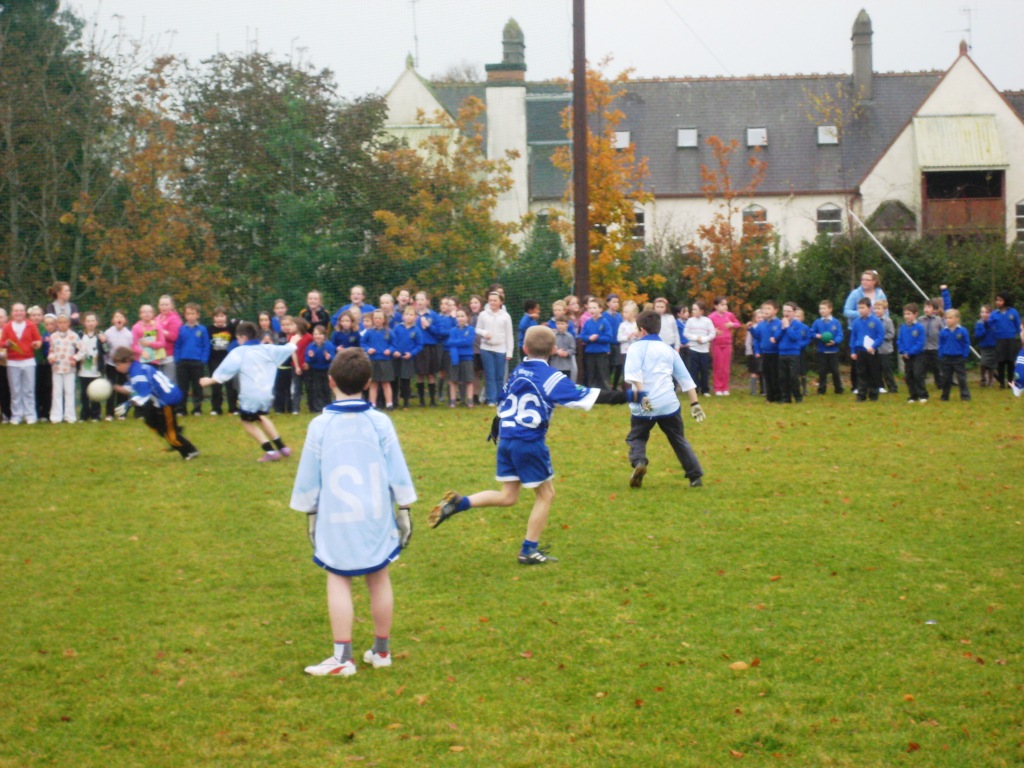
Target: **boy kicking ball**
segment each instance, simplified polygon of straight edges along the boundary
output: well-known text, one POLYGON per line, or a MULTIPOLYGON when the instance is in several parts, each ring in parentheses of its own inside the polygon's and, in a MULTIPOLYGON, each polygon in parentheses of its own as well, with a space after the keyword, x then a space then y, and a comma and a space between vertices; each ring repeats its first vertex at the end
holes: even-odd
MULTIPOLYGON (((492 436, 498 439, 496 479, 502 483, 502 489, 482 491, 466 497, 450 490, 429 515, 428 522, 433 529, 455 514, 471 508, 512 506, 517 502, 521 487, 534 489, 535 497, 518 560, 521 565, 540 565, 558 561, 538 544, 548 518, 554 496, 553 473, 550 452, 544 440, 555 404, 588 411, 595 403, 618 404, 627 402, 627 393, 576 386, 562 373, 547 364, 555 344, 555 332, 546 326, 533 326, 526 330, 523 345, 526 357, 512 373, 501 396, 492 436)), ((647 393, 637 391, 631 395, 639 402, 647 393)))
POLYGON ((199 451, 182 434, 176 418, 175 409, 183 398, 183 392, 155 366, 136 362, 131 347, 119 347, 113 352, 112 361, 117 371, 127 377, 129 386, 114 385, 114 390, 131 398, 115 408, 114 413, 120 418, 125 416, 129 408, 134 406, 142 416, 147 426, 162 438, 188 462, 199 455, 199 451))
POLYGON ((318 664, 304 668, 307 674, 350 676, 358 671, 352 659, 352 633, 354 617, 352 578, 364 575, 369 591, 375 637, 374 646, 365 652, 362 660, 376 668, 392 666, 389 641, 393 610, 393 596, 388 567, 408 545, 413 530, 408 506, 416 501, 415 489, 391 420, 360 397, 371 377, 371 364, 363 349, 353 348, 340 351, 329 368, 329 379, 341 396, 310 423, 290 503, 291 508, 308 514, 310 540, 314 549, 313 563, 327 572, 327 594, 330 623, 334 639, 334 654, 318 664))
POLYGON ((244 430, 264 449, 258 462, 274 462, 291 455, 291 449, 285 445, 268 414, 271 407, 278 366, 289 360, 296 349, 294 336, 291 343, 281 345, 260 343, 258 328, 253 322, 241 322, 236 329, 237 345, 218 366, 211 377, 202 377, 198 383, 203 387, 226 383, 238 375, 240 384, 239 402, 239 413, 244 430))

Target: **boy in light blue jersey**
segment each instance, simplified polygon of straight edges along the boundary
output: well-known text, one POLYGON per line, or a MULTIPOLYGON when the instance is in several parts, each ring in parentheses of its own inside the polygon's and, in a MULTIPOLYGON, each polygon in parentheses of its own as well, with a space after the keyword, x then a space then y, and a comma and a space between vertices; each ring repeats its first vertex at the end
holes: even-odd
POLYGON ((290 359, 296 348, 297 337, 293 337, 290 343, 281 345, 260 343, 258 330, 255 324, 246 321, 237 325, 236 334, 238 344, 218 366, 211 377, 203 377, 199 384, 204 387, 227 382, 237 375, 239 379, 239 415, 244 429, 264 450, 258 462, 275 462, 291 455, 291 449, 286 446, 268 415, 272 404, 278 365, 290 359))
POLYGON ((626 393, 577 386, 547 362, 555 346, 555 333, 544 324, 528 328, 524 337, 525 359, 512 373, 501 395, 498 413, 492 425, 491 437, 498 441, 496 480, 502 483, 502 489, 483 491, 467 497, 450 490, 429 514, 429 525, 435 528, 453 515, 471 508, 513 506, 517 501, 521 487, 533 488, 535 499, 518 559, 521 565, 537 565, 558 561, 538 544, 547 521, 554 495, 553 468, 545 438, 555 405, 588 410, 596 403, 617 404, 628 402, 626 393))
POLYGON ((689 442, 685 439, 680 406, 675 387, 676 383, 689 399, 691 415, 699 423, 704 421, 705 415, 699 403, 696 385, 676 351, 659 337, 658 332, 662 320, 656 312, 648 310, 640 313, 636 321, 640 336, 628 349, 624 366, 624 379, 636 394, 646 390, 646 396, 639 404, 631 403, 631 428, 625 440, 629 446, 629 457, 633 470, 629 483, 631 488, 640 488, 648 466, 646 447, 651 432, 656 424, 664 433, 684 470, 691 487, 702 486, 702 468, 689 442))
POLYGON ((310 423, 290 502, 291 509, 306 513, 314 563, 327 572, 328 607, 335 653, 322 662, 305 668, 305 673, 316 676, 351 676, 358 670, 352 659, 352 634, 354 619, 352 577, 364 576, 369 590, 375 637, 374 645, 364 653, 363 660, 375 668, 392 666, 389 639, 393 614, 393 596, 388 567, 410 543, 412 528, 409 506, 416 501, 415 489, 391 420, 360 397, 370 380, 371 364, 363 349, 343 349, 330 365, 329 378, 341 396, 310 423))

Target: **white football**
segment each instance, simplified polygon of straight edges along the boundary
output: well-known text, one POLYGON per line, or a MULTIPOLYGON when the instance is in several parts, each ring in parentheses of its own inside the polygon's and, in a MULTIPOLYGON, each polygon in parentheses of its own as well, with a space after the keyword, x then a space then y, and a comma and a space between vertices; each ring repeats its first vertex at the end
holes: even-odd
POLYGON ((97 378, 88 385, 86 392, 88 398, 93 401, 98 402, 103 402, 110 398, 113 388, 110 382, 104 378, 97 378))

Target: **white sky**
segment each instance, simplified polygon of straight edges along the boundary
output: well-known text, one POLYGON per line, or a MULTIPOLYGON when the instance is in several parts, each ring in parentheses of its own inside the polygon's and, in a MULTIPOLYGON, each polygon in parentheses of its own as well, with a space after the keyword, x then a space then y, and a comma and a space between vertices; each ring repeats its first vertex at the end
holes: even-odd
MULTIPOLYGON (((830 0, 587 0, 587 54, 591 62, 611 53, 613 74, 630 65, 638 77, 660 77, 851 72, 851 27, 862 6, 872 17, 875 71, 946 70, 954 61, 971 25, 972 57, 999 90, 1024 90, 1024 59, 1019 38, 1024 27, 1024 0, 830 0)), ((334 71, 342 97, 387 91, 400 74, 407 54, 414 51, 414 17, 421 75, 430 76, 466 61, 477 66, 502 61, 501 34, 508 17, 516 18, 525 36, 529 80, 569 77, 572 57, 572 0, 288 0, 63 0, 109 41, 120 32, 145 43, 157 54, 173 53, 195 61, 213 54, 260 50, 334 71)))

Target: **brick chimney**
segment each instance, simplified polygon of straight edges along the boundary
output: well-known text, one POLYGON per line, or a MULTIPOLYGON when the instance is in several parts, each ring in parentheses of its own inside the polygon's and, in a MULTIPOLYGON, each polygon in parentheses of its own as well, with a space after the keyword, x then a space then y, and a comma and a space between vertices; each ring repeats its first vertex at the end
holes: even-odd
POLYGON ((485 65, 488 84, 509 83, 525 83, 526 64, 525 59, 525 45, 523 32, 515 20, 510 18, 504 28, 503 35, 503 59, 501 63, 485 65))

